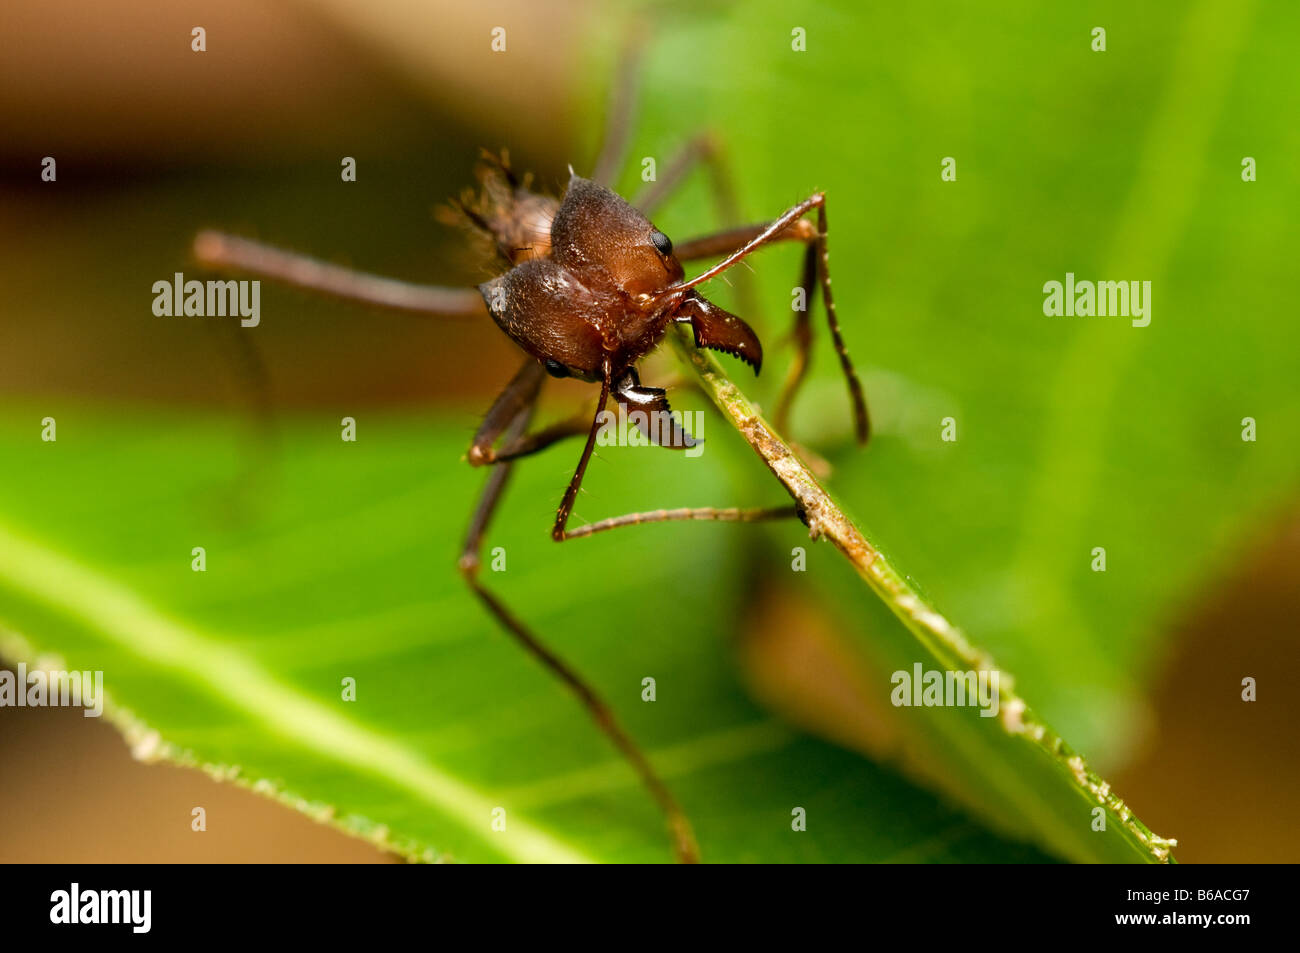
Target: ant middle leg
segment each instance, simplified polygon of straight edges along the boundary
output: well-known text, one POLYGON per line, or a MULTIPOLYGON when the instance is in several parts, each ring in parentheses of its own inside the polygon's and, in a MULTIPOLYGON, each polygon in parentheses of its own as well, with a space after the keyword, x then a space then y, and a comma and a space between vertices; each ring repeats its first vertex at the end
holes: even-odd
POLYGON ((636 423, 658 445, 677 449, 696 445, 695 441, 686 434, 672 415, 663 390, 641 386, 638 376, 632 369, 611 389, 607 367, 601 395, 583 454, 558 512, 552 535, 556 541, 578 538, 621 527, 646 523, 681 521, 753 522, 802 516, 797 506, 761 508, 722 508, 706 507, 667 509, 627 514, 568 529, 567 523, 593 449, 604 407, 612 389, 618 402, 637 411, 662 415, 670 421, 652 428, 640 422, 636 423))
POLYGON ((799 288, 802 307, 795 307, 791 337, 794 347, 794 357, 776 404, 774 415, 774 423, 778 431, 784 433, 788 432, 789 413, 795 396, 807 375, 811 359, 812 336, 811 321, 812 299, 816 292, 817 247, 811 243, 805 249, 799 288))

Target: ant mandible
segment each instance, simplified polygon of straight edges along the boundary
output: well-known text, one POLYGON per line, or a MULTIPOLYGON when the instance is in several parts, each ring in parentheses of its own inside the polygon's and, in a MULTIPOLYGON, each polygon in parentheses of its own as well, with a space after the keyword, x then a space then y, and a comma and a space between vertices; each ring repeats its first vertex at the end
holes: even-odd
MULTIPOLYGON (((471 589, 516 640, 575 693, 598 726, 633 767, 666 816, 678 860, 692 863, 700 858, 691 825, 677 801, 600 695, 573 669, 534 635, 478 578, 483 538, 514 461, 586 432, 586 442, 556 515, 550 535, 558 542, 630 525, 680 520, 754 521, 799 516, 795 506, 759 509, 685 508, 624 515, 570 529, 567 524, 596 442, 602 412, 610 398, 641 415, 629 414, 639 425, 652 411, 672 420, 665 390, 642 386, 635 366, 659 345, 672 323, 690 323, 696 346, 728 353, 760 372, 763 359, 761 343, 748 323, 707 300, 696 289, 764 246, 788 240, 805 244, 801 281, 807 306, 794 312, 795 359, 776 406, 776 425, 782 429, 794 396, 806 373, 811 344, 810 310, 815 289, 821 291, 831 336, 849 389, 858 443, 867 442, 869 425, 862 388, 842 339, 828 273, 825 194, 815 193, 770 222, 725 230, 675 244, 647 217, 697 163, 708 162, 720 174, 719 154, 708 136, 695 137, 660 179, 630 203, 608 188, 627 145, 633 66, 623 72, 613 94, 613 122, 591 180, 572 173, 561 200, 535 192, 512 172, 507 155, 491 156, 480 168, 481 193, 453 200, 447 214, 489 239, 506 271, 475 290, 417 285, 352 270, 234 236, 206 230, 195 237, 194 253, 203 265, 259 275, 340 298, 403 311, 444 316, 489 316, 529 357, 489 409, 468 450, 468 463, 493 469, 471 521, 458 566, 471 589), (527 431, 546 375, 600 384, 595 416, 527 431), (725 257, 695 278, 685 279, 683 261, 725 257), (816 209, 816 226, 804 217, 816 209)), ((691 447, 695 441, 674 422, 664 431, 642 431, 661 447, 691 447)))

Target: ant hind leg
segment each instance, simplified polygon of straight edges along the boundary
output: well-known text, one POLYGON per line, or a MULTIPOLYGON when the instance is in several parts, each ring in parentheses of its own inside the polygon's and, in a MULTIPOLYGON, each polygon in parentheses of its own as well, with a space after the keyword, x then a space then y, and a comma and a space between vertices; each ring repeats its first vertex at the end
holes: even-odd
POLYGON ((333 297, 400 311, 430 315, 476 317, 488 314, 479 290, 472 288, 450 288, 410 283, 347 268, 249 239, 209 230, 198 233, 193 244, 193 254, 199 263, 212 269, 256 275, 333 297))

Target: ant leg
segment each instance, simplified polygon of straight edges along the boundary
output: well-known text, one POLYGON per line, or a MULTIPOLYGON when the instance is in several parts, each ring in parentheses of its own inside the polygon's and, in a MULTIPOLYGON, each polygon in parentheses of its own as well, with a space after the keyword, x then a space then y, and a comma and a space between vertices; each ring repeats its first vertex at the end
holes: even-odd
MULTIPOLYGON (((510 476, 512 468, 510 464, 505 464, 492 469, 483 493, 470 521, 458 566, 477 593, 482 588, 477 582, 477 573, 480 567, 483 538, 510 476)), ((532 409, 531 405, 520 409, 506 430, 511 436, 518 436, 531 418, 532 409)))
MULTIPOLYGON (((670 161, 661 178, 641 191, 631 203, 647 216, 679 186, 695 165, 702 162, 709 172, 718 215, 724 223, 734 222, 739 216, 734 179, 717 138, 708 133, 699 133, 670 161)), ((625 162, 633 124, 639 74, 646 44, 644 31, 634 27, 625 41, 617 76, 611 91, 607 116, 605 139, 593 170, 592 180, 609 187, 625 162)), ((747 277, 739 287, 741 309, 751 314, 758 314, 756 292, 747 277)), ((694 255, 677 254, 683 261, 693 257, 708 257, 731 250, 747 241, 750 233, 746 231, 736 240, 717 250, 703 250, 694 255)))
POLYGON ((279 437, 276 415, 271 394, 270 376, 254 335, 249 334, 238 322, 221 322, 214 327, 224 346, 219 351, 235 379, 237 387, 251 417, 251 444, 243 465, 244 474, 235 481, 243 493, 252 487, 255 494, 273 465, 279 437))
MULTIPOLYGON (((613 389, 616 400, 626 407, 635 408, 629 416, 654 445, 671 448, 687 448, 699 445, 697 441, 683 430, 673 414, 663 389, 642 386, 635 368, 629 370, 613 389)), ((706 507, 667 509, 627 514, 602 520, 569 530, 562 525, 557 540, 573 539, 621 527, 655 522, 692 521, 753 522, 803 516, 797 504, 781 507, 759 508, 722 508, 706 507)), ((580 479, 583 462, 574 480, 580 479)))
MULTIPOLYGON (((248 273, 341 298, 408 312, 453 316, 479 316, 487 313, 477 289, 456 289, 412 284, 356 271, 283 250, 262 243, 213 231, 202 231, 195 238, 192 252, 200 264, 214 269, 248 273)), ((269 375, 254 340, 232 323, 231 349, 222 351, 240 379, 250 388, 252 409, 257 423, 257 457, 247 465, 250 475, 264 470, 277 436, 270 398, 269 375)))
POLYGON ((810 364, 812 339, 811 318, 812 299, 816 291, 817 248, 815 244, 809 244, 805 251, 800 286, 803 293, 802 309, 795 309, 792 337, 795 347, 795 355, 775 408, 773 422, 779 432, 788 432, 788 418, 794 397, 806 376, 810 364))
MULTIPOLYGON (((570 688, 608 739, 633 768, 667 818, 677 859, 687 863, 699 862, 699 855, 691 825, 672 794, 636 743, 619 724, 611 708, 580 675, 545 645, 478 580, 484 534, 507 483, 513 464, 506 461, 492 470, 483 495, 473 515, 458 565, 468 585, 502 626, 537 660, 570 688)), ((505 433, 506 442, 520 439, 531 417, 532 407, 530 403, 517 410, 505 433)))
POLYGON ((586 432, 588 426, 585 415, 558 422, 532 434, 519 433, 506 437, 500 450, 494 449, 494 445, 521 411, 534 407, 544 376, 543 366, 530 357, 494 402, 475 435, 467 454, 468 461, 474 466, 502 463, 535 453, 562 439, 586 432))
POLYGON ((833 299, 828 262, 827 234, 828 228, 824 193, 819 192, 789 209, 720 262, 694 278, 671 286, 659 293, 663 295, 682 293, 714 278, 764 246, 786 238, 785 233, 815 207, 818 213, 817 227, 813 241, 817 251, 817 276, 826 310, 829 329, 848 387, 854 411, 856 436, 859 444, 866 444, 870 429, 862 387, 844 344, 833 299))
POLYGON ((596 442, 602 415, 611 390, 610 371, 608 358, 603 369, 601 390, 595 414, 590 425, 589 433, 577 466, 560 504, 552 530, 552 537, 556 542, 564 540, 566 533, 566 526, 578 493, 596 442))
POLYGON ((719 217, 725 222, 734 222, 739 218, 738 203, 734 186, 734 179, 720 144, 712 133, 704 132, 696 135, 670 160, 663 173, 656 181, 647 184, 630 203, 648 217, 665 200, 675 191, 693 168, 702 163, 709 174, 719 217))
POLYGON ((475 466, 495 462, 494 444, 526 410, 531 415, 540 391, 545 371, 537 361, 527 358, 519 370, 494 401, 475 434, 467 454, 468 461, 475 466))
POLYGON ((625 163, 633 123, 640 69, 644 57, 645 37, 641 30, 633 30, 628 33, 622 48, 617 75, 610 92, 604 139, 593 169, 592 178, 597 183, 609 187, 625 163))
POLYGON ((584 434, 588 426, 585 413, 571 418, 559 421, 531 434, 525 434, 514 440, 506 441, 500 450, 495 451, 492 462, 497 463, 509 462, 538 452, 563 439, 584 434))
MULTIPOLYGON (((812 339, 810 318, 813 298, 817 289, 817 230, 808 219, 798 219, 774 240, 803 241, 806 245, 799 288, 804 292, 804 309, 795 311, 791 336, 795 346, 795 356, 774 410, 773 421, 778 431, 787 432, 789 412, 795 395, 805 379, 810 361, 812 339)), ((687 241, 677 247, 676 254, 682 260, 715 257, 720 254, 729 254, 763 233, 769 225, 759 224, 698 237, 687 241)))
POLYGON ((293 286, 375 306, 414 313, 467 317, 487 315, 486 307, 477 289, 449 288, 416 284, 354 270, 254 241, 214 231, 203 231, 196 236, 193 246, 194 255, 201 264, 217 269, 247 273, 281 281, 293 286))
MULTIPOLYGON (((759 223, 695 237, 675 244, 674 253, 679 260, 684 262, 732 254, 765 232, 772 223, 759 223)), ((773 237, 770 241, 798 241, 806 244, 814 242, 817 237, 816 227, 805 219, 798 219, 788 224, 781 233, 773 237)))
MULTIPOLYGON (((716 217, 727 228, 740 219, 739 205, 734 184, 734 177, 725 157, 725 153, 715 136, 707 132, 695 135, 678 154, 670 161, 657 181, 648 184, 633 199, 632 204, 647 216, 676 190, 695 166, 702 164, 709 176, 716 217)), ((757 291, 751 276, 746 272, 737 283, 738 300, 741 312, 757 317, 760 313, 757 291)), ((744 240, 726 247, 730 252, 744 240)))
POLYGON ((621 527, 659 522, 686 521, 755 522, 800 517, 799 508, 795 505, 781 507, 759 508, 722 508, 706 507, 667 509, 627 514, 598 521, 566 531, 564 538, 570 540, 621 527))
POLYGON ((867 444, 870 434, 870 422, 863 389, 843 339, 833 299, 829 271, 829 255, 827 243, 828 225, 824 196, 819 193, 821 200, 818 204, 817 272, 831 337, 845 377, 854 411, 856 439, 860 446, 867 444))

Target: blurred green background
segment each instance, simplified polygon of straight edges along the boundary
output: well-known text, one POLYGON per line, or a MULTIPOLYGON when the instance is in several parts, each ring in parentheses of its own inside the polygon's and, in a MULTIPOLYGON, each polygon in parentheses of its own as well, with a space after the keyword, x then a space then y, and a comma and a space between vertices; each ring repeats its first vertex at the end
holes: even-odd
MULTIPOLYGON (((853 450, 843 392, 824 335, 790 435, 828 459, 835 493, 927 596, 1016 677, 1016 687, 1158 833, 1179 838, 1179 860, 1293 861, 1300 778, 1294 742, 1300 416, 1300 338, 1286 304, 1297 244, 1296 9, 1289 4, 1198 3, 1060 5, 667 4, 638 7, 649 43, 624 194, 635 190, 640 157, 668 158, 702 129, 723 143, 745 221, 771 217, 816 189, 827 191, 836 299, 877 423, 870 448, 853 450), (1152 322, 1044 316, 1042 285, 1069 272, 1081 279, 1152 281, 1152 322), (1239 700, 1245 676, 1261 679, 1258 702, 1239 700), (1258 161, 1258 182, 1242 182, 1242 157, 1258 161), (956 419, 957 442, 939 440, 943 417, 956 419), (1257 420, 1258 440, 1241 440, 1242 418, 1257 420), (956 181, 940 180, 942 158, 956 159, 956 181), (1090 571, 1097 546, 1107 549, 1106 573, 1090 571)), ((482 477, 460 461, 479 416, 519 359, 491 324, 382 315, 264 285, 260 328, 151 315, 151 283, 186 270, 193 231, 215 226, 409 280, 474 285, 492 273, 458 234, 433 221, 432 208, 470 183, 478 146, 503 147, 547 189, 591 165, 629 18, 578 5, 302 2, 296 6, 10 5, 0 102, 5 121, 0 334, 0 522, 12 538, 90 569, 324 704, 347 672, 369 687, 359 725, 431 758, 476 789, 510 793, 539 827, 602 859, 657 859, 656 818, 567 699, 502 638, 455 578, 454 554, 482 477), (190 546, 208 545, 213 570, 189 573, 190 546), (336 439, 343 415, 359 420, 355 446, 336 439), (43 155, 58 157, 58 183, 38 181, 43 155), (39 442, 42 417, 60 421, 57 445, 39 442), (338 181, 343 155, 358 158, 357 182, 338 181), (189 51, 192 26, 206 26, 208 52, 189 51), (503 24, 508 51, 492 53, 489 30, 503 24)), ((716 859, 1022 860, 1057 853, 988 805, 933 739, 886 702, 896 658, 874 649, 889 618, 824 546, 811 548, 807 574, 788 572, 798 527, 651 527, 554 548, 544 534, 578 450, 572 445, 524 466, 492 537, 512 561, 494 588, 606 686, 634 731, 664 759, 716 859), (786 824, 792 776, 835 825, 794 845, 753 832, 786 824), (648 710, 637 699, 645 673, 674 688, 648 710), (629 547, 654 570, 633 579, 618 562, 629 547)), ((383 783, 358 783, 326 758, 290 746, 196 674, 129 650, 0 573, 0 644, 105 669, 109 692, 199 763, 235 764, 391 849, 475 859, 483 848, 383 783)), ((82 739, 102 726, 61 712, 1 711, 7 819, 7 859, 249 859, 300 856, 319 829, 252 821, 265 805, 233 801, 219 845, 189 836, 189 807, 230 793, 158 784, 119 748, 87 777, 82 739), (129 840, 120 835, 123 800, 137 807, 129 840), (139 794, 76 798, 81 786, 139 794)), ((780 490, 715 416, 699 462, 623 448, 594 460, 578 516, 591 520, 636 507, 775 503, 780 490)), ((799 253, 777 248, 752 261, 768 362, 760 382, 735 367, 740 384, 770 402, 790 353, 780 345, 799 253)), ((677 240, 718 226, 708 177, 695 175, 655 220, 677 240)), ((587 389, 551 387, 546 413, 568 414, 587 389)), ((357 857, 354 842, 327 838, 319 857, 357 857)), ((736 290, 714 281, 708 296, 738 309, 736 290)), ((678 373, 665 357, 644 376, 663 383, 678 373)), ((705 402, 683 386, 673 403, 696 410, 705 402)))

